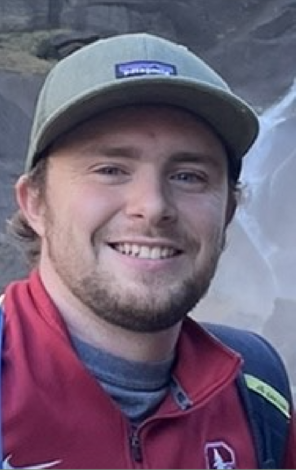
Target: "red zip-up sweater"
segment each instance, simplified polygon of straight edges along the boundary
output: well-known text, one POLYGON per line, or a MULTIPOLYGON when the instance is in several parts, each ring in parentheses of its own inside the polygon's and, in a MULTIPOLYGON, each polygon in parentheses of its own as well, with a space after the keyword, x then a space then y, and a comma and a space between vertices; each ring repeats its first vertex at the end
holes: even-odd
MULTIPOLYGON (((177 361, 173 374, 190 400, 190 406, 181 409, 170 393, 155 413, 134 432, 125 416, 79 360, 72 346, 65 326, 57 310, 44 288, 37 272, 33 272, 29 279, 13 283, 6 289, 4 302, 5 322, 3 353, 3 384, 2 389, 4 468, 62 468, 83 469, 148 468, 159 469, 220 468, 255 469, 256 463, 250 433, 234 382, 241 365, 240 357, 213 338, 192 320, 187 319, 184 323, 178 344, 177 361)), ((290 442, 286 460, 287 468, 295 468, 295 435, 291 430, 290 442)))

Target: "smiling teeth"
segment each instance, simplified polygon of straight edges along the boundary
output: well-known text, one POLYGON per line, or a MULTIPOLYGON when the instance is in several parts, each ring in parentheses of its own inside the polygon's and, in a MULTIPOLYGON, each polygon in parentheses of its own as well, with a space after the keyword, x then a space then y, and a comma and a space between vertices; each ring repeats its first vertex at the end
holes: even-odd
POLYGON ((151 247, 134 244, 126 243, 122 243, 124 244, 120 244, 113 246, 116 250, 123 254, 128 255, 139 258, 148 259, 160 259, 169 258, 176 255, 177 251, 175 249, 167 247, 156 247, 158 246, 151 247))

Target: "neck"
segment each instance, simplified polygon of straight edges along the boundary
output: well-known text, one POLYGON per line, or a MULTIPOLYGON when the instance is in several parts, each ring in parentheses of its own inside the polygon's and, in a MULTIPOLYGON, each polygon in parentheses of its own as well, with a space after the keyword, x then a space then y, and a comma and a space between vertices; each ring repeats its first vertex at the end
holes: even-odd
POLYGON ((106 322, 104 320, 95 318, 94 321, 83 322, 80 325, 76 317, 73 323, 73 318, 67 318, 63 315, 70 333, 93 346, 104 350, 114 355, 122 358, 128 360, 143 362, 155 362, 162 361, 171 357, 176 345, 180 330, 180 324, 159 332, 145 333, 134 332, 106 322))

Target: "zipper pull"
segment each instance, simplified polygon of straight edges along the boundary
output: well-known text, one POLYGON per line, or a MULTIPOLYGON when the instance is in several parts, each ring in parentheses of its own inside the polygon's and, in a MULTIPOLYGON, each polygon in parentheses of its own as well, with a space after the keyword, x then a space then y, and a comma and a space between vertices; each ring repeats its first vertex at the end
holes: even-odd
POLYGON ((142 452, 140 439, 138 434, 137 429, 133 429, 130 438, 130 442, 131 450, 133 458, 136 462, 142 462, 142 452))

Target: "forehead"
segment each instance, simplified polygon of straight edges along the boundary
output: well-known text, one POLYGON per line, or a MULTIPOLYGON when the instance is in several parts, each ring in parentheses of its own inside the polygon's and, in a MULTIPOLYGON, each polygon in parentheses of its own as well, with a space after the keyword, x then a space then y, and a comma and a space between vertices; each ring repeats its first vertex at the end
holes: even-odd
POLYGON ((151 137, 159 135, 165 135, 173 141, 182 138, 185 142, 186 139, 207 144, 224 153, 224 146, 222 141, 208 124, 204 121, 190 112, 174 106, 162 105, 140 105, 136 106, 129 106, 113 109, 97 115, 77 126, 59 139, 56 143, 61 145, 86 142, 93 139, 108 138, 108 136, 120 135, 122 137, 126 135, 134 135, 138 133, 151 137))

